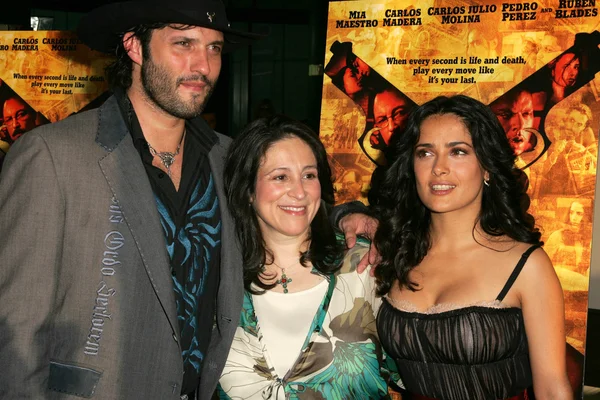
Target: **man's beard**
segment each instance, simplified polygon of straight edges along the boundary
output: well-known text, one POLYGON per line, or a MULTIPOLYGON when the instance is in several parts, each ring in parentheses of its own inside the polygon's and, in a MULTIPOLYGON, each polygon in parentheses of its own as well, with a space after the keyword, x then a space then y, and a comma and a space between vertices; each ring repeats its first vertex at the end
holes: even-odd
POLYGON ((197 117, 202 113, 214 89, 217 80, 212 82, 204 75, 198 74, 185 77, 179 77, 172 87, 173 77, 168 70, 152 61, 150 56, 143 62, 141 73, 142 84, 145 92, 149 99, 153 101, 156 105, 169 114, 175 117, 183 119, 189 119, 197 117), (194 94, 191 101, 187 102, 178 96, 176 89, 181 83, 187 81, 202 81, 207 85, 203 87, 202 93, 194 94))
POLYGON ((21 136, 26 132, 23 129, 19 128, 15 128, 15 129, 12 134, 8 133, 8 134, 4 140, 10 144, 12 144, 21 136))

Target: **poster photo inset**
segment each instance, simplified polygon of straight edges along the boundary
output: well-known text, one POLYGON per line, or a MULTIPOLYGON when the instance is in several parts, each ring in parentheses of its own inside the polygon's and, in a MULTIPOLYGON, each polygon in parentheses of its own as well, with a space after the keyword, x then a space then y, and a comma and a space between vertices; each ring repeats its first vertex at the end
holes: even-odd
POLYGON ((377 166, 382 166, 388 163, 386 155, 392 137, 397 134, 401 134, 404 130, 409 113, 417 104, 398 89, 360 58, 352 52, 352 43, 335 41, 330 48, 332 56, 325 68, 325 74, 331 78, 332 83, 353 101, 362 111, 366 119, 366 123, 363 132, 358 133, 358 142, 361 149, 368 158, 377 166))

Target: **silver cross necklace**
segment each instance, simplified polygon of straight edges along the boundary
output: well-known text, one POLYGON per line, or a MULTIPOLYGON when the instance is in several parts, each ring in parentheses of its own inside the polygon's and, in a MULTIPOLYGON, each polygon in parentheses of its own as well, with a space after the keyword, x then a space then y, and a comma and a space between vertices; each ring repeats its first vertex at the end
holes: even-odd
POLYGON ((185 128, 175 152, 158 152, 151 146, 149 142, 147 142, 149 150, 152 156, 157 156, 160 160, 164 167, 166 168, 168 176, 171 177, 171 173, 170 166, 175 162, 175 157, 179 154, 182 143, 186 133, 185 128))

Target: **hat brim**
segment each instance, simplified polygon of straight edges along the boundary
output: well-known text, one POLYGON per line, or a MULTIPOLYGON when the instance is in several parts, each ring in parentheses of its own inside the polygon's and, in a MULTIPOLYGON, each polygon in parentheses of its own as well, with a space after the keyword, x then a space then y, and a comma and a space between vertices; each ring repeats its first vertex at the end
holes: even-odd
POLYGON ((122 34, 138 25, 160 23, 168 23, 197 26, 212 29, 223 32, 225 43, 223 51, 228 52, 251 44, 257 40, 265 37, 268 35, 249 32, 239 31, 226 26, 214 24, 204 19, 195 18, 192 14, 182 12, 165 5, 160 7, 136 1, 106 4, 92 11, 81 18, 77 30, 78 38, 92 49, 105 53, 113 53, 122 38, 122 34))

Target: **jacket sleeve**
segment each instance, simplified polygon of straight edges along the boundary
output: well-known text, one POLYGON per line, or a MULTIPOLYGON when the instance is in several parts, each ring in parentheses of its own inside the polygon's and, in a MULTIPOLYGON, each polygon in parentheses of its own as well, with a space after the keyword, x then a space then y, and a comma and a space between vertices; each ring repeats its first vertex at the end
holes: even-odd
POLYGON ((353 201, 351 202, 338 205, 334 206, 329 214, 329 220, 332 225, 335 229, 339 229, 339 224, 341 219, 345 216, 349 214, 356 213, 360 213, 371 216, 373 215, 369 209, 366 205, 359 201, 353 201))
POLYGON ((35 132, 29 132, 20 138, 8 152, 0 178, 0 372, 0 399, 45 398, 44 392, 47 385, 49 370, 49 331, 52 326, 52 313, 61 303, 54 295, 59 272, 63 236, 64 200, 61 195, 53 160, 43 137, 35 132))

